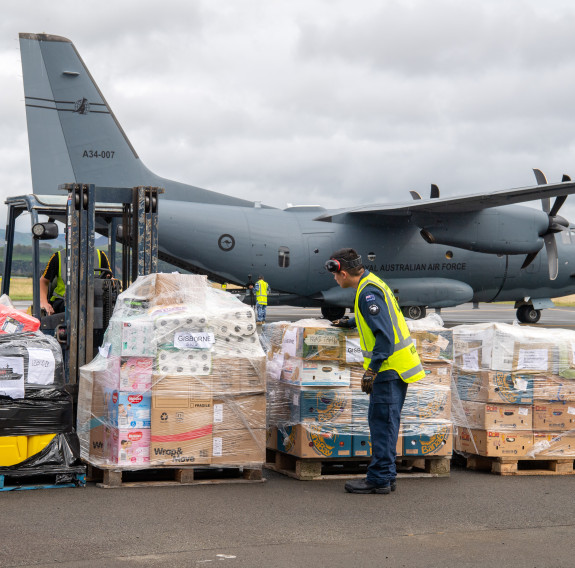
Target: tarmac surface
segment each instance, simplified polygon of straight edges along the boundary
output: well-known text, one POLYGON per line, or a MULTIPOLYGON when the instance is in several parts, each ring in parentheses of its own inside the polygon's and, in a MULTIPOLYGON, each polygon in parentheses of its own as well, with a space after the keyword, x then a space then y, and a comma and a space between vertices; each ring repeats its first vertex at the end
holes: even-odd
MULTIPOLYGON (((180 567, 213 566, 230 567, 408 567, 412 568, 453 567, 550 568, 575 566, 575 476, 535 476, 505 477, 453 467, 449 478, 400 478, 397 491, 390 495, 353 495, 343 492, 344 481, 299 481, 265 470, 265 484, 99 489, 93 483, 84 488, 27 491, 0 493, 0 567, 138 567, 159 566, 180 567)), ((511 305, 489 306, 473 311, 470 305, 442 311, 446 325, 496 320, 512 323, 515 313, 511 305)), ((572 328, 575 324, 575 308, 545 309, 540 325, 572 328)), ((268 321, 318 316, 318 309, 268 308, 268 321)))

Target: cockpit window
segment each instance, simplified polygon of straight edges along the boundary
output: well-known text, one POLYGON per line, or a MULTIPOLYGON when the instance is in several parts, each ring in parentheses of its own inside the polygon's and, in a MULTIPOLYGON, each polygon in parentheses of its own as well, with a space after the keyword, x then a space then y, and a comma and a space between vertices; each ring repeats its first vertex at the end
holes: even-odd
POLYGON ((285 268, 289 267, 290 259, 290 253, 289 248, 284 246, 280 246, 278 252, 278 261, 279 267, 284 268, 285 268))

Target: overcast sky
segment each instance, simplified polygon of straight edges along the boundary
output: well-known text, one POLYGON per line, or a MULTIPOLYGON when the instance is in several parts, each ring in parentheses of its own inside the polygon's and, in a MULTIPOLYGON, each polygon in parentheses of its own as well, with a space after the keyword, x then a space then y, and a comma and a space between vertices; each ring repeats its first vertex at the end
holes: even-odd
MULTIPOLYGON (((559 181, 563 173, 575 174, 575 3, 568 0, 497 0, 362 0, 358 2, 334 0, 99 0, 95 3, 60 0, 3 0, 0 27, 0 197, 31 192, 31 184, 18 37, 18 32, 50 33, 72 39, 143 162, 158 175, 282 208, 289 202, 333 207, 409 199, 409 189, 428 196, 430 183, 436 183, 445 197, 535 184, 532 167, 540 167, 551 181, 559 181)), ((575 199, 573 195, 561 211, 575 221, 575 199)), ((0 223, 4 225, 5 207, 1 206, 0 223)))

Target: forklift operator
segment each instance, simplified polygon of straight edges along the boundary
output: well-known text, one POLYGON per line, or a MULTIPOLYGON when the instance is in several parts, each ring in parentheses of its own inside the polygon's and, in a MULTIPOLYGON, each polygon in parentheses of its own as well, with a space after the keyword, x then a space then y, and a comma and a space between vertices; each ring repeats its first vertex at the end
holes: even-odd
MULTIPOLYGON (((63 270, 62 259, 62 254, 66 251, 59 251, 54 253, 48 262, 44 271, 39 280, 40 298, 40 307, 49 315, 56 313, 61 313, 65 311, 65 283, 62 277, 63 270), (49 300, 48 297, 50 286, 55 279, 55 287, 49 300)), ((110 265, 107 257, 103 250, 96 249, 95 268, 98 268, 110 270, 110 265)), ((64 258, 64 268, 65 266, 65 256, 64 258)))

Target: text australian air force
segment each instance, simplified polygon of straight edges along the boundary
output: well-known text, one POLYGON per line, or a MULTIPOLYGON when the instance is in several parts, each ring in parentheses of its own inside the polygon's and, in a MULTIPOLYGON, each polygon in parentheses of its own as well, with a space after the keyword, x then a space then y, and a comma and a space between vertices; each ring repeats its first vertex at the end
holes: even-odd
POLYGON ((366 269, 373 272, 386 272, 429 271, 433 271, 466 270, 467 262, 445 262, 441 263, 420 263, 403 264, 399 263, 393 264, 383 264, 378 267, 377 265, 365 265, 366 269))

